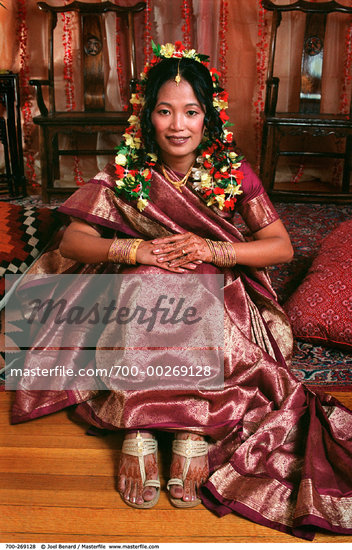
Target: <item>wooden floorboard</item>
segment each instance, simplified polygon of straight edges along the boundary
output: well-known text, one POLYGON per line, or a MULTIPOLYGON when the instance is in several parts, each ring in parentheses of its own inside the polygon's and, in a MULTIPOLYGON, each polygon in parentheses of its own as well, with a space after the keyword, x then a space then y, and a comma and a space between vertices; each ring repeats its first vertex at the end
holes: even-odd
MULTIPOLYGON (((71 421, 67 410, 23 424, 10 425, 9 414, 13 394, 0 391, 0 542, 55 542, 198 543, 299 543, 304 541, 251 522, 234 514, 219 519, 202 505, 190 510, 175 509, 171 506, 164 490, 168 471, 163 463, 161 480, 162 492, 159 502, 153 510, 135 510, 124 504, 116 491, 116 470, 121 444, 122 434, 110 434, 104 437, 93 437, 86 434, 86 425, 71 421)), ((314 541, 320 543, 352 543, 352 537, 319 532, 314 541)), ((336 392, 335 396, 352 409, 352 393, 336 392)), ((165 454, 162 442, 161 455, 165 454)))

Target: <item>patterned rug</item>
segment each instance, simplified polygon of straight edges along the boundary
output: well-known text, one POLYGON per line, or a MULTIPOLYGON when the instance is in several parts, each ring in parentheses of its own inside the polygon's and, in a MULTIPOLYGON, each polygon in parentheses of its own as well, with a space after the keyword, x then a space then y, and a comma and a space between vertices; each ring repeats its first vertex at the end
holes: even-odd
MULTIPOLYGON (((300 285, 318 251, 323 238, 327 235, 343 221, 352 218, 352 205, 316 204, 275 203, 277 210, 290 235, 295 251, 294 259, 291 263, 270 268, 270 275, 279 300, 283 304, 293 291, 300 285)), ((295 346, 292 369, 297 378, 313 389, 324 391, 352 391, 352 355, 337 349, 324 347, 297 341, 295 346)), ((45 206, 38 197, 30 197, 17 202, 17 204, 41 207, 45 206)), ((0 377, 0 387, 3 377, 3 373, 0 377)), ((238 222, 242 224, 239 217, 238 222)))

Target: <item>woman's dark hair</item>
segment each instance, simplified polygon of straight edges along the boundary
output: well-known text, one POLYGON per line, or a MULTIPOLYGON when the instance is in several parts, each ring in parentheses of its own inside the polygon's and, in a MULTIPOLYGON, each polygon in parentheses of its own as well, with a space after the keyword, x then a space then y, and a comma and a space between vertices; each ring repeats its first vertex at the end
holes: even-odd
POLYGON ((145 150, 148 152, 156 152, 158 147, 155 140, 155 131, 151 119, 151 115, 155 107, 159 91, 162 85, 170 80, 174 80, 177 74, 178 74, 191 85, 197 99, 204 108, 205 112, 204 124, 208 132, 208 137, 213 141, 222 137, 222 122, 217 111, 213 105, 213 93, 214 91, 212 78, 208 69, 201 63, 189 58, 168 58, 163 60, 149 70, 145 91, 145 104, 142 112, 141 121, 141 127, 145 150))

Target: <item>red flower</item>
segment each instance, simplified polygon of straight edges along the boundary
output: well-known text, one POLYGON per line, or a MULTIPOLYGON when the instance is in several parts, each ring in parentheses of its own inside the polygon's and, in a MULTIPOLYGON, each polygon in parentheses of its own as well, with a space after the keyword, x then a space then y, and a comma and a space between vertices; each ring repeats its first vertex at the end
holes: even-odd
POLYGON ((229 117, 225 111, 226 110, 221 110, 219 114, 220 118, 221 119, 223 123, 227 121, 229 118, 229 117))
POLYGON ((150 65, 153 65, 159 62, 160 59, 158 59, 160 58, 154 55, 151 61, 150 60, 150 65))
POLYGON ((206 159, 203 164, 206 169, 210 169, 212 166, 212 164, 206 159))
POLYGON ((149 170, 147 174, 145 174, 145 170, 143 174, 143 175, 146 181, 149 181, 150 180, 152 176, 150 171, 149 170))
POLYGON ((204 196, 208 196, 212 194, 212 189, 208 189, 208 190, 204 192, 204 196))
POLYGON ((116 165, 115 167, 115 171, 118 178, 121 179, 124 177, 124 167, 120 165, 116 165))
POLYGON ((213 191, 215 193, 213 194, 219 195, 224 194, 224 190, 223 189, 219 187, 215 187, 213 191))
POLYGON ((133 169, 135 170, 129 170, 129 171, 128 175, 134 177, 137 175, 138 171, 139 170, 133 169))
POLYGON ((138 184, 133 190, 132 188, 132 192, 138 193, 139 192, 141 188, 141 184, 138 184))
POLYGON ((175 43, 176 51, 180 51, 181 52, 185 50, 185 46, 180 41, 176 41, 175 43))
POLYGON ((226 140, 228 143, 232 143, 233 139, 233 133, 229 132, 226 136, 226 140))
POLYGON ((228 209, 233 209, 234 207, 234 205, 236 201, 236 199, 232 198, 230 199, 228 199, 224 201, 224 207, 228 209))
POLYGON ((220 78, 221 77, 221 73, 216 69, 211 67, 210 72, 212 76, 213 81, 216 81, 217 79, 216 77, 220 78))
POLYGON ((228 98, 229 96, 227 91, 224 90, 218 94, 219 99, 223 100, 224 101, 228 101, 228 98))
POLYGON ((236 169, 232 169, 231 171, 231 175, 235 176, 237 182, 240 183, 244 177, 244 175, 242 171, 236 169))
POLYGON ((229 173, 227 170, 226 172, 222 172, 220 173, 220 177, 224 179, 228 179, 229 177, 229 173))
POLYGON ((216 171, 214 175, 215 180, 216 179, 220 179, 224 178, 224 176, 220 171, 216 171))

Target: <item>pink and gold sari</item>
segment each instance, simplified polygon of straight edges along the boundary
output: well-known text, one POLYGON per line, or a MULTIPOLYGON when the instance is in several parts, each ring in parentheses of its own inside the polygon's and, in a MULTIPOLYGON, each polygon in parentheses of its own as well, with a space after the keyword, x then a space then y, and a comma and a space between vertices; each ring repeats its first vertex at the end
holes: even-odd
MULTIPOLYGON (((226 349, 230 350, 225 356, 225 382, 222 390, 189 390, 184 392, 159 389, 120 391, 18 391, 13 409, 13 422, 22 422, 74 404, 79 415, 93 426, 112 430, 139 428, 166 430, 188 429, 208 437, 210 442, 209 458, 211 475, 202 489, 202 500, 205 506, 222 516, 231 512, 236 512, 258 523, 307 539, 313 539, 316 528, 324 528, 337 533, 352 534, 352 413, 331 396, 319 397, 296 380, 288 368, 292 349, 292 335, 286 316, 278 303, 265 270, 238 266, 232 269, 220 270, 214 266, 203 264, 197 268, 197 273, 223 273, 225 278, 224 300, 226 349)), ((210 239, 237 242, 244 239, 229 215, 208 207, 191 188, 184 188, 182 195, 155 170, 153 174, 149 206, 141 213, 131 204, 114 194, 115 177, 113 165, 109 167, 69 198, 61 208, 62 213, 94 225, 103 235, 121 234, 146 239, 190 231, 210 239)), ((255 175, 244 161, 244 192, 239 201, 239 211, 253 233, 279 218, 255 175)), ((118 266, 106 264, 83 266, 61 257, 57 249, 45 254, 36 264, 33 273, 105 273, 114 272, 151 274, 161 270, 151 266, 118 266)))

